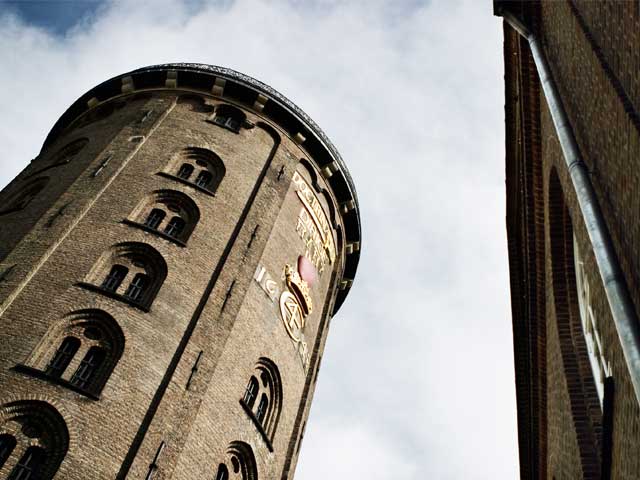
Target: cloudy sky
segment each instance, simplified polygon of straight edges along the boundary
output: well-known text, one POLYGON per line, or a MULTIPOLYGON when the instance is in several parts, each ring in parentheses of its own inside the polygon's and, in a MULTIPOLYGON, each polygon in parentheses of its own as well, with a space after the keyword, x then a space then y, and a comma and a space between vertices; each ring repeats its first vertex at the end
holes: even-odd
POLYGON ((296 102, 325 130, 341 152, 355 180, 362 210, 363 253, 354 288, 333 323, 295 478, 303 480, 380 479, 514 479, 518 472, 513 362, 505 229, 503 72, 501 22, 492 15, 491 1, 421 0, 246 0, 64 1, 0 1, 0 146, 0 188, 35 156, 54 121, 81 94, 107 78, 146 65, 167 62, 203 62, 234 68, 268 83, 296 102))

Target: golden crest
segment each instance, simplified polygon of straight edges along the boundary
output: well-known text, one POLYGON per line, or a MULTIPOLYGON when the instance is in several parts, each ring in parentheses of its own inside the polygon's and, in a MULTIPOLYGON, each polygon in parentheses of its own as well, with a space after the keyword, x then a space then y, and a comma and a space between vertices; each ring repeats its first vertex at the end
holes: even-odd
POLYGON ((285 265, 285 270, 286 282, 289 289, 296 297, 302 309, 304 316, 309 315, 312 311, 312 300, 309 287, 307 282, 301 278, 300 274, 293 268, 289 265, 285 265))
POLYGON ((297 299, 290 291, 284 291, 280 297, 280 309, 284 325, 289 335, 295 342, 299 342, 302 336, 302 330, 304 327, 304 315, 297 299))

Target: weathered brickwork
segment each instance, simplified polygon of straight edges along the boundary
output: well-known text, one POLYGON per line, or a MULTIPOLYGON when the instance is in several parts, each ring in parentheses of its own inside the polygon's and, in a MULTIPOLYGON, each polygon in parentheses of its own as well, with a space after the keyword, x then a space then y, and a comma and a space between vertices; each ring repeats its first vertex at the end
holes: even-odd
POLYGON ((215 478, 219 469, 227 468, 232 478, 256 479, 292 478, 329 323, 352 281, 359 254, 359 225, 356 194, 340 158, 310 119, 266 86, 234 72, 203 66, 172 65, 143 70, 108 81, 77 101, 52 131, 41 154, 0 194, 3 204, 15 205, 13 211, 1 213, 0 260, 0 448, 9 433, 18 444, 6 461, 0 456, 0 477, 18 468, 29 442, 48 453, 42 471, 46 478, 75 479, 153 478, 160 479, 215 478), (59 414, 64 448, 49 434, 2 413, 35 399, 59 414), (247 394, 252 375, 267 401, 247 394), (51 180, 30 186, 30 182, 45 175, 51 180), (285 274, 285 265, 290 266, 300 280, 285 274), (151 215, 155 205, 166 218, 151 215), (62 462, 54 465, 54 446, 62 462), (306 297, 313 307, 305 314, 306 297))
MULTIPOLYGON (((535 69, 526 41, 505 25, 505 53, 507 113, 507 209, 518 399, 521 478, 560 479, 589 478, 634 479, 640 477, 640 409, 631 382, 598 268, 544 94, 536 77, 532 84, 527 80, 535 69), (601 342, 601 349, 614 385, 612 425, 606 429, 581 318, 573 242, 574 236, 583 266, 583 280, 589 286, 589 304, 601 342), (533 307, 541 298, 544 303, 545 329, 540 328, 538 313, 533 307), (606 467, 607 449, 605 436, 612 434, 611 468, 606 467), (534 267, 542 258, 546 280, 541 283, 534 267), (544 396, 536 394, 541 382, 546 384, 544 396), (537 232, 543 230, 543 246, 537 232)), ((639 35, 637 2, 558 1, 554 2, 508 2, 504 4, 539 36, 592 182, 636 309, 640 306, 640 258, 635 247, 640 240, 640 130, 637 120, 639 35)))

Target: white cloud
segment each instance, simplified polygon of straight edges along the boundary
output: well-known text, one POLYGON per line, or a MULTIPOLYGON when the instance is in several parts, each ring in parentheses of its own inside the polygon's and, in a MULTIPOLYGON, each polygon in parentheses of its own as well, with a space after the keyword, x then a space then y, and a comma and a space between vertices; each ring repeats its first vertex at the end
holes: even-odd
POLYGON ((62 37, 54 37, 6 15, 0 17, 0 59, 4 73, 0 80, 0 142, 3 146, 0 186, 9 181, 38 151, 51 125, 73 100, 106 78, 146 65, 172 61, 191 61, 224 65, 254 76, 292 98, 325 129, 346 159, 358 189, 363 218, 363 255, 354 288, 332 326, 298 468, 298 478, 309 480, 361 478, 513 479, 517 476, 514 377, 508 290, 504 195, 503 80, 501 22, 492 16, 490 3, 473 1, 406 2, 317 0, 312 2, 243 0, 210 3, 164 0, 156 2, 115 1, 62 37))

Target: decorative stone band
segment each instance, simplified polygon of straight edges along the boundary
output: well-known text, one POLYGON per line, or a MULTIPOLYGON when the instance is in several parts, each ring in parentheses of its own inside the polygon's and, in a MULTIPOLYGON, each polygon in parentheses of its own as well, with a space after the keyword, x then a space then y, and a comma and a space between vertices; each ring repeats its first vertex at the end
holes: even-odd
MULTIPOLYGON (((210 65, 190 63, 176 63, 145 67, 110 79, 95 87, 74 102, 55 124, 44 143, 43 149, 53 142, 85 112, 113 99, 139 92, 165 90, 190 92, 221 97, 252 110, 278 124, 296 144, 300 145, 316 165, 327 182, 340 206, 340 211, 345 228, 346 244, 359 246, 346 249, 344 279, 351 279, 355 277, 360 255, 361 229, 357 195, 353 181, 339 153, 326 135, 306 113, 288 99, 271 87, 251 77, 231 69, 210 65)), ((351 282, 347 282, 347 287, 338 293, 334 313, 344 301, 351 282)))

